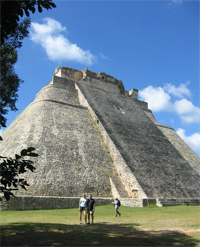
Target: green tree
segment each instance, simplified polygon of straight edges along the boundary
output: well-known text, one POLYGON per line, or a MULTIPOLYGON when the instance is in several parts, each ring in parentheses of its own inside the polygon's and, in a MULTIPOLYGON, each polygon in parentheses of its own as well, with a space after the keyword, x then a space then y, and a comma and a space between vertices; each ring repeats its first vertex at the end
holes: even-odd
POLYGON ((19 22, 23 16, 25 14, 28 18, 30 14, 31 13, 35 13, 36 7, 40 13, 43 9, 47 9, 48 10, 56 7, 52 0, 23 0, 19 1, 15 0, 16 1, 5 0, 1 0, 1 42, 3 43, 9 36, 13 34, 18 26, 19 22))
POLYGON ((17 49, 21 47, 23 39, 28 36, 28 29, 31 23, 29 18, 22 19, 24 15, 29 17, 30 13, 35 13, 36 7, 40 13, 44 9, 51 9, 57 6, 50 0, 31 0, 19 1, 1 0, 1 20, 0 29, 1 33, 0 58, 1 65, 0 86, 0 112, 1 116, 0 127, 6 127, 6 120, 5 116, 8 112, 9 109, 13 111, 17 110, 16 106, 16 102, 18 98, 17 92, 20 84, 23 82, 14 71, 14 66, 17 61, 17 49))
POLYGON ((0 192, 3 193, 6 200, 10 200, 10 196, 14 196, 13 191, 19 190, 20 187, 26 190, 26 187, 29 186, 29 185, 25 179, 20 176, 20 174, 26 173, 28 169, 29 170, 33 172, 36 168, 33 165, 33 161, 25 159, 25 157, 37 157, 38 155, 39 154, 32 152, 36 149, 32 147, 27 148, 29 149, 24 149, 22 150, 20 155, 16 154, 14 158, 0 157, 1 161, 0 168, 0 177, 1 175, 0 184, 1 182, 0 188, 0 192))
POLYGON ((18 98, 18 94, 17 93, 19 85, 23 82, 14 71, 14 65, 17 61, 17 49, 21 47, 22 45, 22 39, 27 36, 28 36, 28 28, 30 25, 30 18, 26 18, 20 22, 13 33, 7 36, 7 37, 1 45, 0 50, 0 55, 1 53, 0 59, 1 67, 0 82, 1 96, 0 94, 1 114, 1 121, 0 123, 2 127, 6 127, 6 120, 5 116, 8 112, 8 109, 15 111, 17 110, 16 105, 15 105, 18 98))

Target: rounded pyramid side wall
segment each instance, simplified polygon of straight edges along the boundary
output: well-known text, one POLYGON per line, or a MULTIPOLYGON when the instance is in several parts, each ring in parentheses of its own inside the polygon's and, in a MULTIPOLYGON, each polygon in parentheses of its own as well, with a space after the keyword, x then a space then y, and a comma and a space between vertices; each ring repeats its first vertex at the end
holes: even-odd
POLYGON ((78 105, 77 94, 74 86, 71 81, 66 87, 68 82, 65 78, 59 85, 52 85, 48 84, 37 96, 34 102, 28 106, 4 132, 2 136, 3 140, 0 145, 1 151, 1 155, 11 156, 15 153, 19 153, 24 148, 31 146, 35 147, 39 157, 34 159, 36 170, 34 173, 29 172, 24 175, 30 185, 27 191, 21 190, 17 194, 24 194, 42 196, 46 195, 51 196, 80 196, 83 192, 87 193, 91 193, 97 196, 111 196, 111 188, 109 179, 115 172, 102 143, 101 139, 90 118, 87 108, 78 105), (61 86, 62 82, 64 86, 61 86))

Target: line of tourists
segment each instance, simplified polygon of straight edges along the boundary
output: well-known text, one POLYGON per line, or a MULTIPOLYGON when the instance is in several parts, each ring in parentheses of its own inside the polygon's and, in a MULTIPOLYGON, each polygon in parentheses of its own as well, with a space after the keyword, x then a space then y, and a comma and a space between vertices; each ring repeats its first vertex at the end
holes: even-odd
MULTIPOLYGON (((90 224, 90 221, 93 225, 94 221, 95 204, 95 200, 92 198, 92 194, 89 194, 89 198, 87 200, 85 193, 83 193, 83 197, 80 199, 79 204, 79 214, 80 224, 82 224, 82 212, 84 212, 85 225, 86 224, 90 224)), ((115 198, 114 202, 113 202, 115 209, 115 216, 113 217, 117 217, 117 215, 121 216, 121 214, 118 210, 121 204, 118 198, 115 198)))

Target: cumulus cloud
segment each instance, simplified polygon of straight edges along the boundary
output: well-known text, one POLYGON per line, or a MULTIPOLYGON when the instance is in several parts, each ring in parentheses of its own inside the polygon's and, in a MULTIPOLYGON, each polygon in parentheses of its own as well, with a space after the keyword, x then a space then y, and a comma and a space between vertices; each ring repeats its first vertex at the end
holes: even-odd
POLYGON ((188 82, 184 84, 180 84, 177 88, 175 85, 169 84, 165 84, 163 88, 161 87, 157 87, 149 86, 146 88, 139 91, 139 96, 141 100, 148 102, 149 108, 150 109, 155 112, 167 111, 174 112, 180 117, 183 123, 200 123, 200 108, 193 105, 193 103, 184 97, 188 96, 188 97, 192 96, 190 90, 186 87, 190 84, 188 82), (172 99, 171 95, 172 96, 173 96, 181 99, 172 99))
POLYGON ((177 88, 175 85, 174 85, 170 83, 166 83, 164 86, 164 90, 168 93, 171 94, 176 97, 181 98, 185 96, 189 97, 191 96, 191 92, 190 91, 187 87, 190 83, 189 81, 185 83, 180 84, 177 88))
POLYGON ((75 61, 83 64, 92 65, 95 61, 95 56, 88 50, 84 50, 78 46, 78 45, 71 42, 70 42, 66 36, 66 27, 63 27, 61 23, 51 18, 47 18, 43 19, 43 24, 35 23, 37 22, 32 22, 31 27, 32 27, 31 34, 31 40, 36 43, 42 46, 50 60, 57 61, 75 61), (64 32, 65 36, 63 34, 64 32))
POLYGON ((197 107, 193 105, 191 101, 189 101, 186 99, 183 99, 175 101, 174 105, 174 109, 176 113, 180 116, 183 122, 188 123, 200 123, 200 108, 197 107))
POLYGON ((200 153, 200 133, 195 133, 190 136, 186 136, 185 131, 185 130, 180 128, 175 132, 193 149, 193 150, 199 153, 200 153))
POLYGON ((140 91, 139 92, 139 97, 143 100, 147 102, 150 109, 156 112, 167 110, 170 110, 170 99, 171 99, 170 95, 165 92, 163 88, 159 87, 148 86, 148 87, 140 91))

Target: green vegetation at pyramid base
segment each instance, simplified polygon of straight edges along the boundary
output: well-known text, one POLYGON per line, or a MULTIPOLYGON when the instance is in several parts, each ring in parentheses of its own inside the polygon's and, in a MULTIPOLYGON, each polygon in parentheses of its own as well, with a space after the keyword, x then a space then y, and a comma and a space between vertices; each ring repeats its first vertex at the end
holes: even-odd
POLYGON ((14 192, 15 192, 21 188, 25 190, 27 190, 27 186, 29 186, 28 182, 23 178, 19 175, 26 173, 28 171, 34 172, 35 168, 36 169, 33 165, 34 164, 32 160, 28 160, 27 157, 38 157, 38 154, 34 152, 36 148, 32 147, 28 147, 30 148, 24 149, 20 152, 20 156, 19 154, 15 154, 15 158, 8 157, 4 157, 0 156, 0 177, 1 175, 0 184, 0 192, 4 194, 3 195, 7 201, 9 201, 11 196, 15 197, 14 192))
POLYGON ((2 230, 2 245, 6 246, 10 245, 14 246, 22 244, 29 246, 52 246, 56 245, 63 246, 127 246, 199 246, 200 227, 199 226, 200 221, 199 218, 200 206, 180 206, 161 208, 157 207, 133 208, 121 206, 119 210, 123 216, 115 218, 113 217, 115 212, 112 204, 105 206, 97 206, 95 213, 95 223, 92 225, 79 224, 78 209, 45 210, 25 211, 5 211, 1 212, 2 230))

